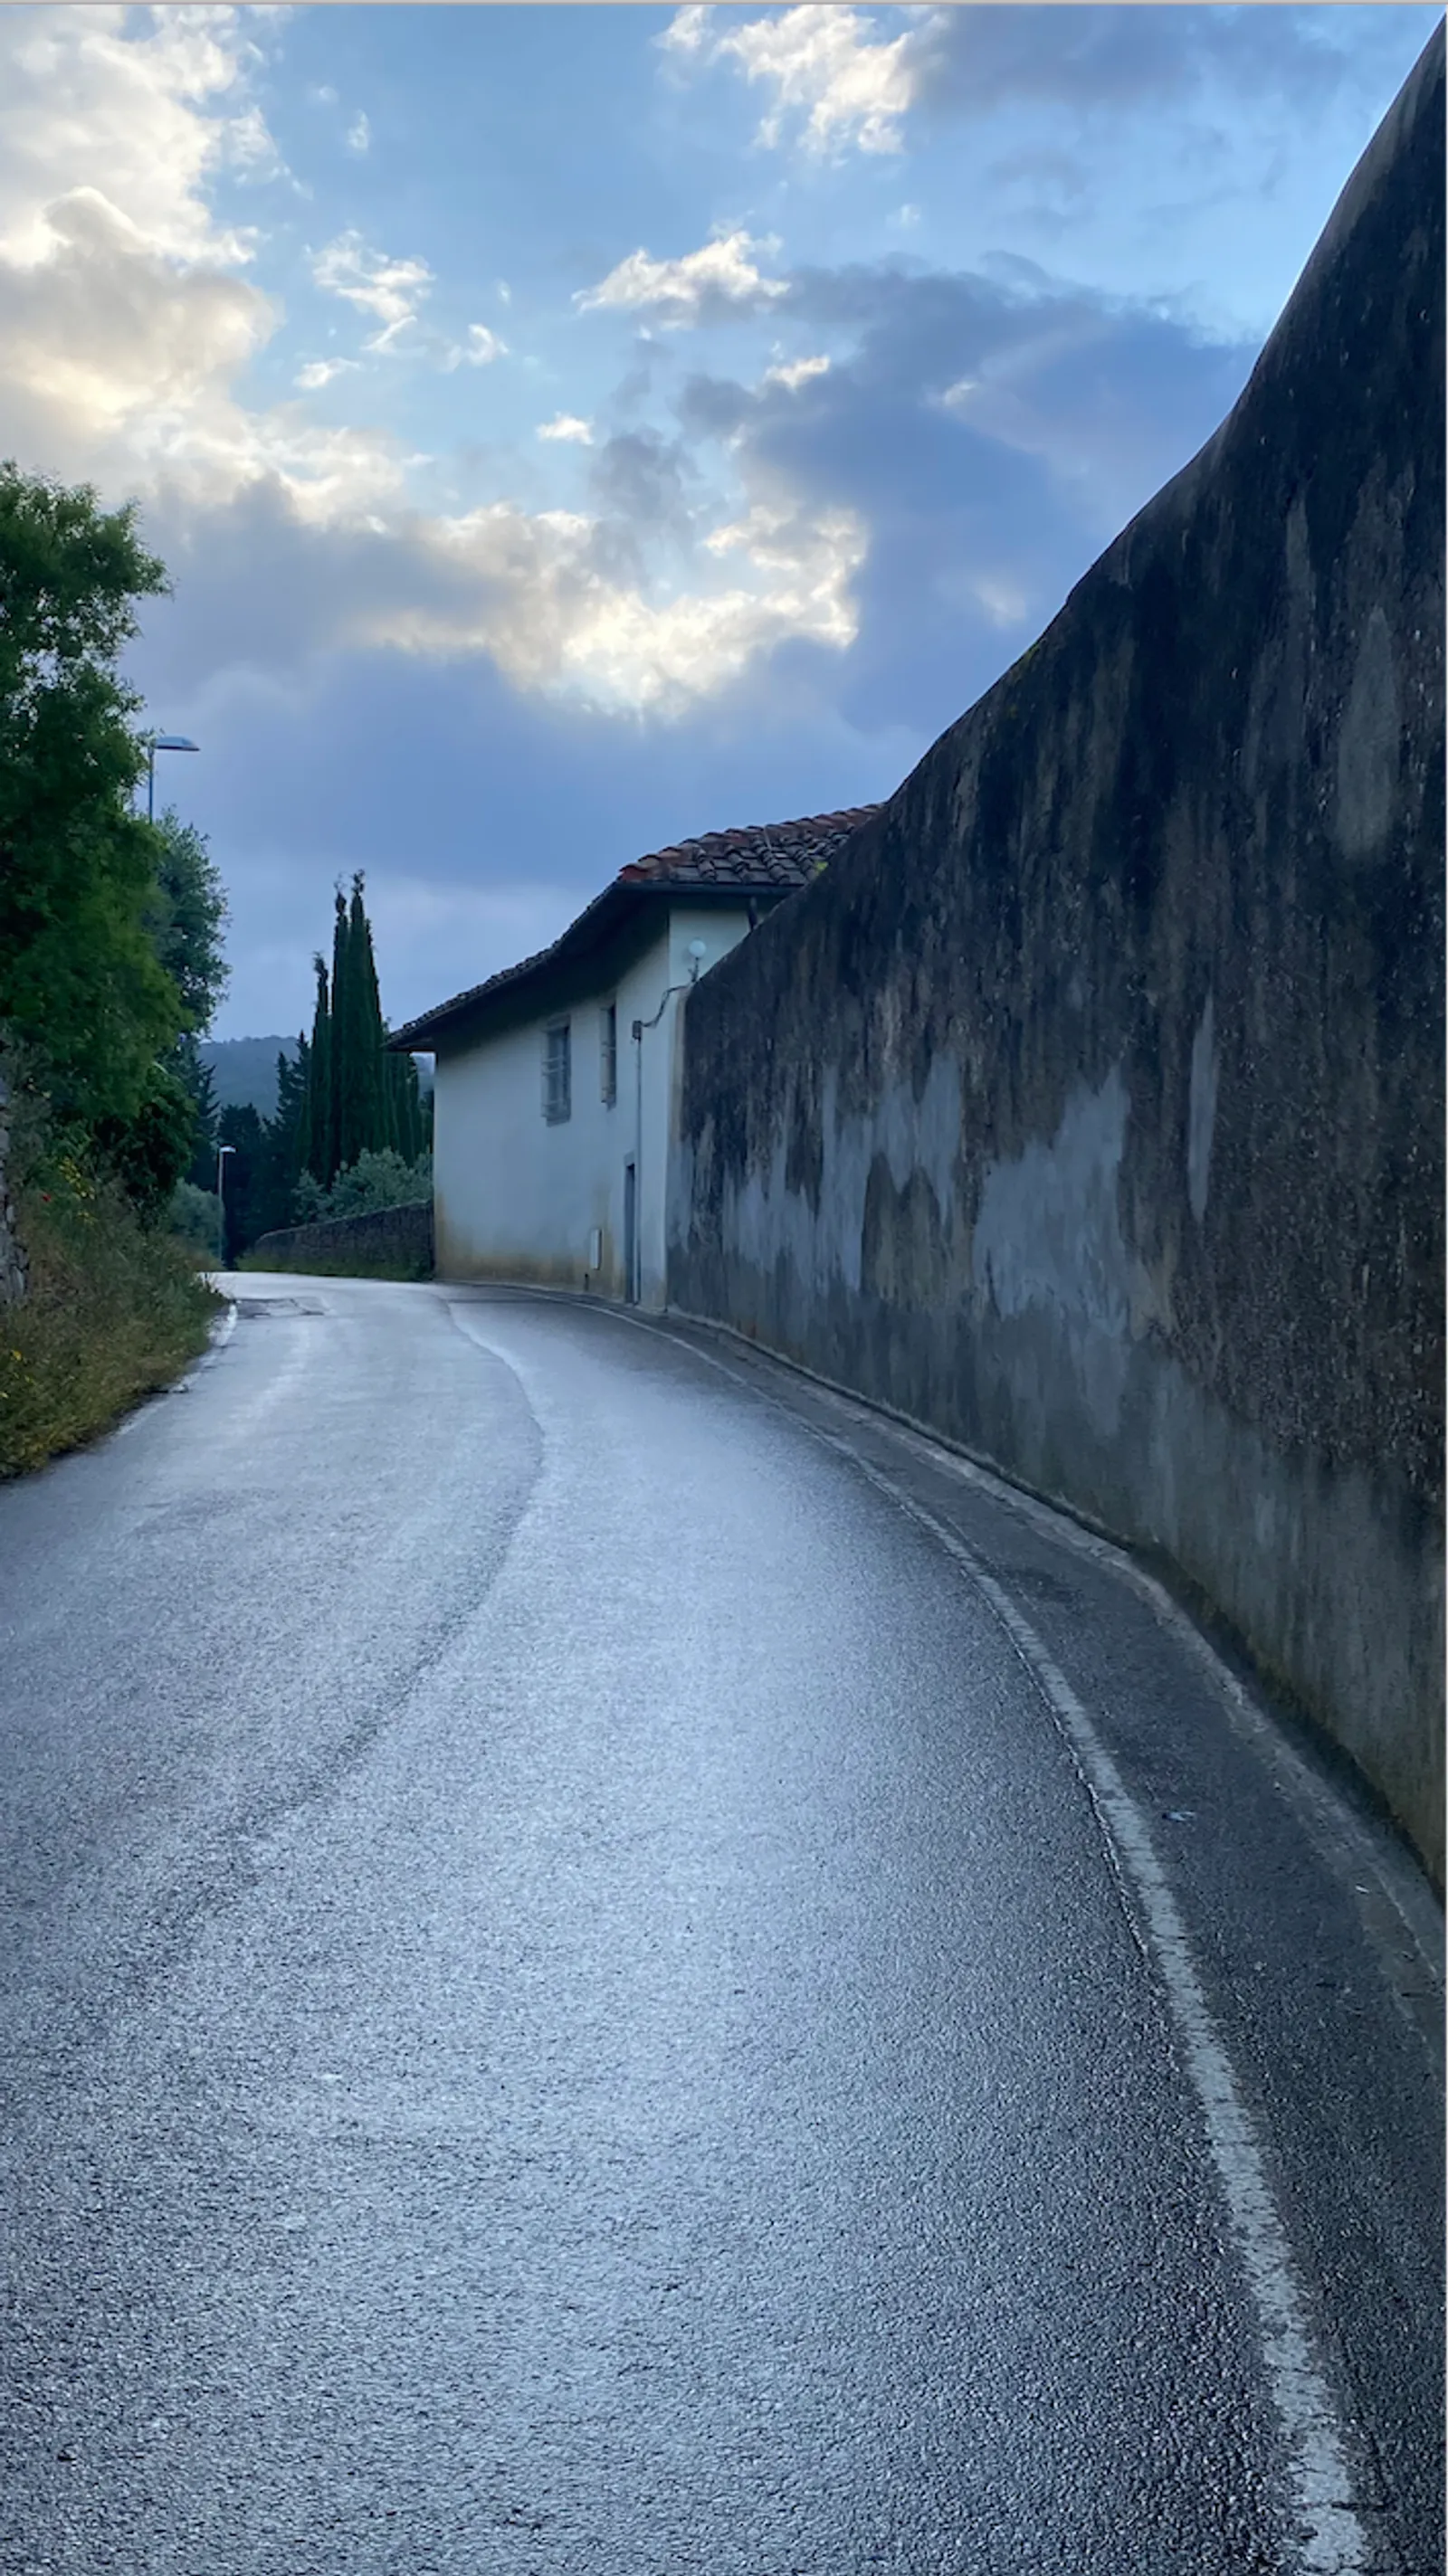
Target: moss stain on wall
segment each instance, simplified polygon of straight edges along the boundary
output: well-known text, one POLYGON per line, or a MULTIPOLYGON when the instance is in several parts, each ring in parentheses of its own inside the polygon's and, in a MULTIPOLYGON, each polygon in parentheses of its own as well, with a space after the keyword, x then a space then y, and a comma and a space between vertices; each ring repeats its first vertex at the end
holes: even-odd
POLYGON ((721 1320, 921 1420, 1175 1563, 1374 1781, 1442 1881, 1443 32, 1440 28, 1351 181, 1241 400, 1211 442, 1105 552, 1034 647, 934 747, 881 813, 688 997, 671 1188, 670 1303, 721 1320))

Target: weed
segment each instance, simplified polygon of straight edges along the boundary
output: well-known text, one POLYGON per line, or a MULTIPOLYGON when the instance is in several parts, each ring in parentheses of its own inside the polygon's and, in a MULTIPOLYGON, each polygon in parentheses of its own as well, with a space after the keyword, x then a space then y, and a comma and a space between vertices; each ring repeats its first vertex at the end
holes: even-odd
POLYGON ((17 1227, 29 1259, 29 1293, 23 1301, 0 1309, 0 1477, 23 1473, 97 1435, 138 1400, 174 1379, 203 1348, 221 1300, 197 1272, 195 1253, 163 1231, 144 1227, 117 1184, 88 1169, 77 1153, 59 1149, 38 1163, 16 1196, 17 1227))

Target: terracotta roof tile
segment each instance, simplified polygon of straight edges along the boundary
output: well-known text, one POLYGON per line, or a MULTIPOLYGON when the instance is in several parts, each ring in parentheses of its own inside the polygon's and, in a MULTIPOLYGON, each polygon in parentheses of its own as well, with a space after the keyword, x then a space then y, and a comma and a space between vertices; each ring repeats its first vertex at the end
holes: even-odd
POLYGON ((425 1049, 439 1024, 521 984, 554 962, 579 951, 580 943, 594 935, 594 921, 615 911, 620 893, 717 886, 745 891, 786 890, 798 887, 880 807, 870 805, 769 825, 756 825, 707 834, 627 862, 555 942, 429 1011, 393 1033, 388 1043, 395 1049, 425 1049))
POLYGON ((756 825, 706 834, 630 862, 618 871, 618 882, 739 885, 743 887, 792 886, 806 882, 813 869, 878 809, 872 805, 770 825, 756 825))

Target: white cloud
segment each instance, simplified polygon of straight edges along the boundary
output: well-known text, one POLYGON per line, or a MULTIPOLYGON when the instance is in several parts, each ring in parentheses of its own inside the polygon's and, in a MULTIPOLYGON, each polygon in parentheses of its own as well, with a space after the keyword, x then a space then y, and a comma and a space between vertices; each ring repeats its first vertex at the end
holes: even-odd
POLYGON ((462 576, 454 592, 412 612, 384 611, 369 627, 366 640, 421 652, 486 651, 517 685, 555 696, 576 696, 602 707, 674 715, 740 676, 758 655, 793 637, 842 650, 854 640, 858 621, 849 586, 867 551, 863 526, 850 512, 760 504, 706 542, 712 557, 738 556, 738 577, 728 589, 699 588, 651 598, 642 585, 609 579, 595 560, 596 523, 579 513, 545 512, 531 517, 502 502, 454 519, 418 524, 414 540, 434 573, 445 567, 462 576))
POLYGON ((55 246, 47 209, 82 186, 115 210, 154 254, 187 265, 237 266, 251 256, 251 236, 216 224, 204 195, 204 181, 228 161, 253 172, 281 168, 259 113, 243 93, 256 52, 242 31, 240 10, 222 7, 157 11, 144 41, 125 35, 126 10, 106 6, 42 6, 0 12, 0 258, 17 267, 44 262, 55 246))
MULTIPOLYGON (((415 507, 409 476, 420 460, 377 430, 317 421, 310 400, 366 355, 291 357, 292 396, 267 403, 248 390, 247 369, 280 327, 280 308, 246 273, 257 239, 214 218, 207 189, 222 168, 269 166, 247 88, 252 46, 233 10, 134 12, 85 6, 0 13, 0 451, 116 496, 141 494, 147 528, 193 605, 192 647, 218 670, 249 665, 248 633, 266 631, 256 667, 296 669, 319 654, 380 644, 441 657, 489 657, 519 688, 620 709, 677 711, 732 679, 790 635, 839 648, 855 633, 850 581, 865 551, 862 527, 848 513, 747 505, 702 555, 685 527, 647 532, 668 562, 646 571, 626 504, 601 517, 498 505, 448 519, 415 507)), ((456 345, 419 319, 434 280, 422 259, 392 256, 352 230, 326 243, 311 263, 316 284, 366 318, 373 354, 397 343, 443 364, 492 364, 504 344, 480 322, 456 345)), ((664 322, 771 301, 786 290, 758 273, 756 244, 739 231, 676 262, 637 259, 596 292, 601 305, 650 307, 664 322)), ((588 444, 592 425, 564 413, 545 432, 588 444)))
POLYGON ((713 41, 711 28, 712 8, 707 5, 687 5, 679 9, 670 24, 655 41, 663 49, 684 56, 707 53, 713 41))
POLYGON ((553 420, 538 427, 536 434, 540 440, 590 445, 594 442, 591 422, 576 416, 559 414, 553 420))
POLYGON ((710 240, 698 250, 675 260, 654 260, 642 248, 623 260, 597 287, 574 295, 579 310, 657 310, 666 327, 679 327, 710 318, 723 311, 752 309, 789 293, 787 282, 763 277, 752 254, 777 251, 776 241, 756 241, 741 229, 710 240))
POLYGON ((468 326, 467 344, 458 352, 460 358, 470 365, 479 366, 490 364, 507 353, 507 344, 483 324, 475 323, 468 326))
POLYGON ((760 83, 774 94, 758 133, 761 143, 779 145, 788 118, 801 118, 805 150, 818 155, 832 154, 851 144, 863 152, 884 153, 900 150, 900 122, 918 95, 921 75, 920 53, 935 12, 916 13, 927 21, 889 40, 876 37, 876 22, 855 7, 822 4, 790 7, 776 14, 721 28, 711 8, 694 6, 680 10, 661 41, 680 63, 705 65, 733 59, 751 84, 760 83))
POLYGON ((275 303, 244 275, 256 238, 215 221, 205 191, 214 173, 243 159, 257 176, 269 167, 264 134, 245 93, 257 50, 241 26, 259 14, 218 7, 142 13, 85 5, 0 13, 0 451, 69 479, 93 479, 109 496, 167 491, 175 508, 219 507, 259 479, 279 482, 301 518, 366 511, 398 493, 406 466, 389 441, 358 430, 319 428, 298 405, 248 410, 232 389, 281 320, 275 303))
POLYGON ((60 432, 60 449, 69 458, 92 441, 128 429, 144 442, 204 398, 216 381, 232 375, 270 335, 276 317, 268 300, 254 286, 224 270, 179 267, 158 254, 137 228, 100 191, 82 188, 51 201, 46 210, 47 256, 31 262, 0 261, 0 341, 10 405, 29 413, 43 452, 47 421, 60 432))
POLYGON ((305 364, 293 380, 297 389, 305 391, 318 391, 343 374, 358 371, 358 361, 344 359, 310 361, 305 364))
POLYGON ((370 146, 371 134, 370 124, 365 111, 359 111, 347 131, 345 140, 348 150, 359 156, 367 154, 370 146))
POLYGON ((821 355, 786 363, 778 363, 767 369, 763 381, 767 384, 777 384, 788 390, 797 390, 799 386, 828 372, 831 364, 829 356, 821 355))
POLYGON ((290 175, 259 108, 253 103, 225 123, 222 129, 224 158, 229 166, 243 179, 255 183, 286 179, 290 175))
POLYGON ((357 231, 347 231, 325 247, 311 262, 315 282, 391 326, 411 318, 432 284, 432 273, 421 260, 393 259, 369 246, 357 231))
POLYGON ((364 344, 370 353, 387 352, 416 317, 434 282, 430 268, 420 259, 392 258, 367 244, 358 232, 349 229, 314 256, 311 265, 315 283, 376 318, 383 327, 364 344))

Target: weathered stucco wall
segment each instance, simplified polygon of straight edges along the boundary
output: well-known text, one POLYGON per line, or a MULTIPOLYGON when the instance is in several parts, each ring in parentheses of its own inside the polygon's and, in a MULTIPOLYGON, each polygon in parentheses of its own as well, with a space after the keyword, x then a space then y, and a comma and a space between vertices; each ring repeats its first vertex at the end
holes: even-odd
POLYGON ((482 1034, 440 1038, 436 1058, 434 1130, 435 1217, 439 1271, 447 1279, 507 1281, 587 1291, 660 1308, 665 1294, 665 1188, 669 1143, 676 1000, 663 997, 690 979, 689 943, 701 942, 706 963, 724 954, 746 930, 739 903, 712 905, 694 898, 677 904, 654 900, 617 950, 581 963, 572 995, 555 986, 546 1009, 525 995, 512 1023, 484 1020, 482 1034), (571 1114, 555 1124, 544 1119, 543 1030, 560 1020, 571 1028, 571 1114), (615 1093, 603 1097, 602 1012, 615 1008, 615 1093), (632 1164, 637 1253, 631 1263, 626 1168, 632 1164), (630 1036, 635 1019, 644 1025, 638 1042, 630 1036))
POLYGON ((1020 1479, 1173 1559, 1378 1784, 1437 1875, 1442 1871, 1441 1310, 1443 719, 1443 45, 1441 28, 1354 177, 1236 409, 1211 442, 1106 551, 1041 640, 932 750, 878 818, 689 998, 671 1184, 670 1296, 950 1435, 1020 1479))

